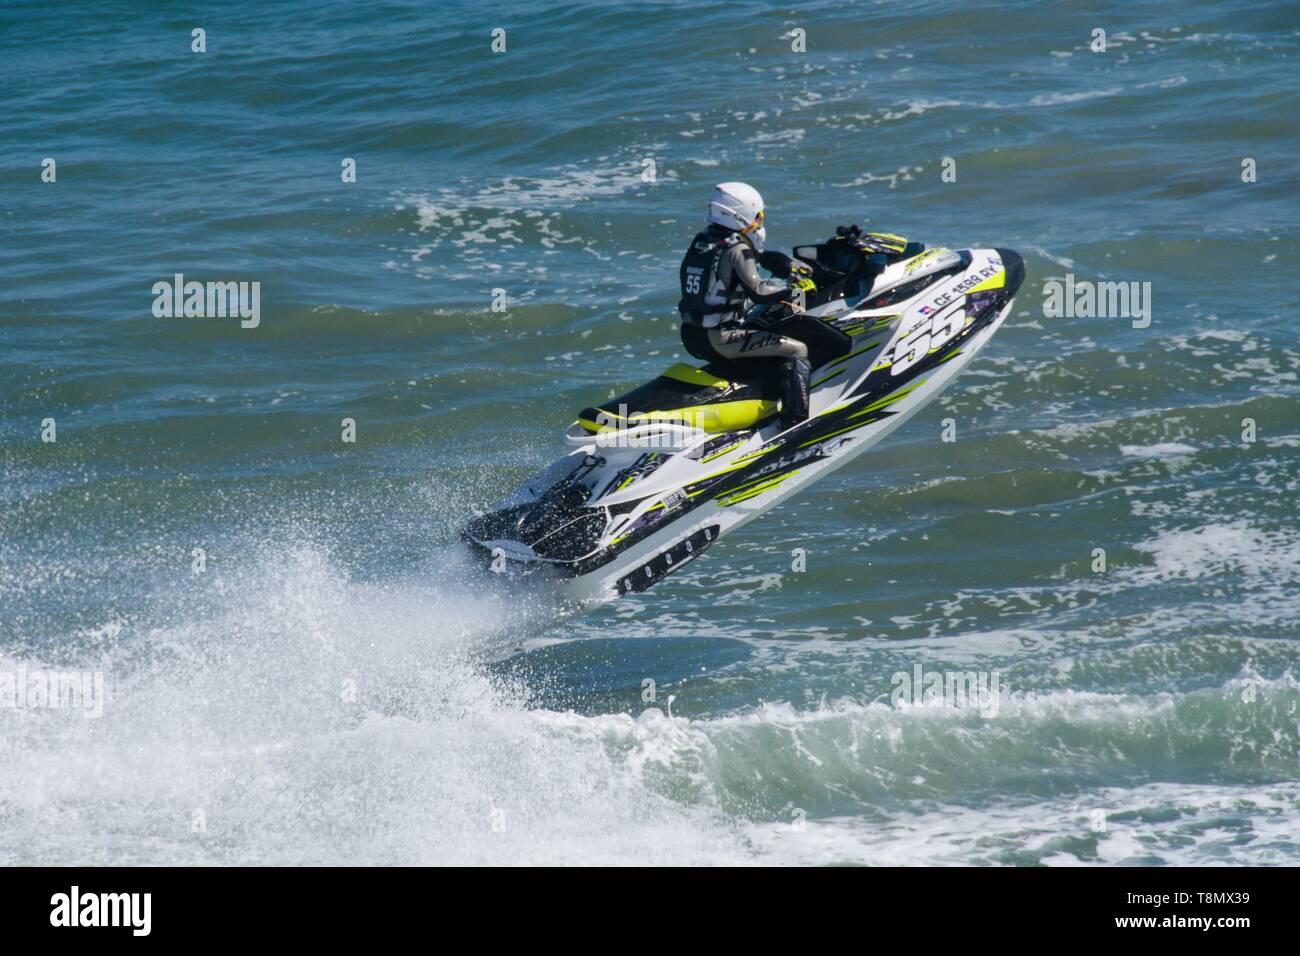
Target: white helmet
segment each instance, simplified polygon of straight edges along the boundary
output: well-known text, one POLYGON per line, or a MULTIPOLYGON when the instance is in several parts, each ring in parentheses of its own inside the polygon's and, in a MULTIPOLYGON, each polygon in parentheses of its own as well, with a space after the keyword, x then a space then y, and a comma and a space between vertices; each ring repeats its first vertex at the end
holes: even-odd
POLYGON ((749 240, 756 252, 762 252, 765 239, 764 216, 764 205, 761 195, 753 187, 741 182, 728 182, 716 185, 708 209, 707 221, 738 231, 749 240))

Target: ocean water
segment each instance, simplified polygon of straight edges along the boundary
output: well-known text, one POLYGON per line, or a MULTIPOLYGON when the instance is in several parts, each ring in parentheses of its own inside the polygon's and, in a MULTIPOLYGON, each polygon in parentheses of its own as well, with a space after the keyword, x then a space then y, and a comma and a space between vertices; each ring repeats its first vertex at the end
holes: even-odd
POLYGON ((0 675, 85 671, 103 679, 102 717, 54 707, 0 706, 0 863, 755 863, 969 865, 1293 864, 1300 862, 1300 337, 1295 320, 1300 29, 1291 3, 836 3, 798 5, 357 3, 7 4, 0 11, 0 276, 0 675), (715 181, 750 180, 767 197, 769 244, 788 249, 850 220, 945 246, 1006 245, 1025 255, 1029 277, 1008 323, 951 389, 880 447, 737 533, 654 590, 578 614, 541 593, 503 593, 471 566, 456 539, 460 524, 562 451, 558 436, 578 408, 651 377, 682 354, 674 324, 676 265, 715 181), (179 272, 191 279, 261 282, 260 321, 154 317, 152 285, 179 272), (1044 283, 1075 279, 1150 283, 1151 322, 1044 316, 1044 283), (922 672, 997 675, 995 707, 894 701, 895 677, 922 672))

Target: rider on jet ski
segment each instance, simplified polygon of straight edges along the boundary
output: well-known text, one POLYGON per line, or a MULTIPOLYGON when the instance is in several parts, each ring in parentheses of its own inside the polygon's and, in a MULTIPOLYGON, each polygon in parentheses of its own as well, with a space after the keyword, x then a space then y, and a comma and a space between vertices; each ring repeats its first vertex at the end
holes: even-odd
MULTIPOLYGON (((781 359, 781 423, 784 430, 808 418, 810 365, 808 343, 744 321, 751 305, 794 300, 802 310, 800 295, 817 291, 809 265, 765 247, 763 199, 753 187, 737 181, 716 185, 708 209, 708 227, 695 236, 680 266, 682 341, 690 355, 705 361, 781 359), (785 281, 766 281, 758 275, 756 263, 785 281)), ((837 239, 867 258, 877 253, 900 255, 908 245, 904 238, 887 233, 864 233, 857 226, 837 228, 837 239)), ((863 275, 868 287, 882 266, 867 259, 863 263, 863 275)))
MULTIPOLYGON (((810 368, 806 344, 796 339, 779 335, 742 321, 752 304, 774 303, 816 290, 807 269, 795 265, 787 282, 765 281, 757 272, 756 261, 771 271, 773 259, 762 256, 765 237, 763 200, 757 190, 745 183, 731 182, 716 185, 708 209, 708 227, 696 235, 682 261, 679 272, 682 295, 678 308, 682 315, 681 340, 689 353, 704 361, 781 358, 781 412, 783 429, 807 419, 810 368)), ((793 262, 778 254, 777 259, 793 262)))

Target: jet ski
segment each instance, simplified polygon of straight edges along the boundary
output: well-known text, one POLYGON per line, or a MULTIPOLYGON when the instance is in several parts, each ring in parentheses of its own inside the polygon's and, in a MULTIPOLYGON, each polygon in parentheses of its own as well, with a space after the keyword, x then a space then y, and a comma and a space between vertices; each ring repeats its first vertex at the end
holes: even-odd
POLYGON ((778 415, 780 395, 775 361, 672 365, 658 377, 615 399, 582 409, 562 437, 570 452, 464 527, 463 537, 493 571, 547 575, 576 603, 597 603, 649 588, 699 556, 725 534, 755 518, 870 448, 940 394, 1000 328, 1024 279, 1023 257, 1008 248, 951 249, 912 242, 895 254, 862 252, 841 233, 831 241, 794 248, 794 259, 810 270, 817 287, 797 309, 788 303, 755 307, 745 320, 808 342, 812 367, 809 419, 783 431, 778 415))

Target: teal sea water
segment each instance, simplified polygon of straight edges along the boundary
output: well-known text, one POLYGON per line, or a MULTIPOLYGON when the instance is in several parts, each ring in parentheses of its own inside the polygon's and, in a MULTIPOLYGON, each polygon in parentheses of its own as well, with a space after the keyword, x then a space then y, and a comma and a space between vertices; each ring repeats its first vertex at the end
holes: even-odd
POLYGON ((0 673, 99 671, 107 698, 97 720, 58 708, 0 706, 0 863, 436 863, 1295 864, 1300 861, 1300 338, 1294 313, 1300 233, 1300 28, 1291 3, 837 3, 804 4, 548 3, 5 4, 0 29, 0 673), (674 320, 676 265, 715 181, 750 180, 767 199, 769 244, 787 249, 851 220, 945 246, 1010 246, 1025 255, 1029 278, 1005 327, 951 389, 880 447, 734 535, 650 592, 576 615, 540 593, 500 593, 461 554, 458 526, 563 451, 558 436, 579 408, 650 378, 681 355, 674 320), (172 277, 261 282, 260 322, 154 317, 152 285, 172 277), (1044 317, 1044 282, 1065 278, 1151 283, 1151 321, 1044 317), (996 673, 997 711, 891 700, 895 674, 996 673), (343 418, 357 422, 356 443, 339 441, 343 418))

